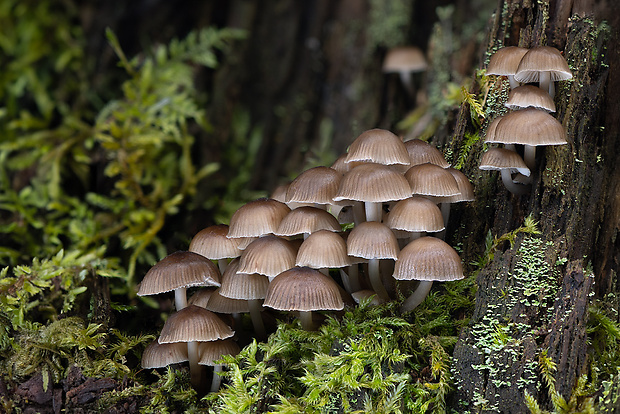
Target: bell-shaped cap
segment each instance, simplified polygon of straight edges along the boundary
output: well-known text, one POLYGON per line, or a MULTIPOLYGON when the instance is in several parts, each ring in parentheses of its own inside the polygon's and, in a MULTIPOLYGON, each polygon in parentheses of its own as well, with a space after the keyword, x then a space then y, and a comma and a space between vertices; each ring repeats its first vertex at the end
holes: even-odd
POLYGON ((409 165, 409 160, 408 153, 402 140, 396 135, 388 130, 380 129, 372 129, 364 132, 357 137, 350 146, 345 160, 345 164, 357 161, 368 162, 386 165, 392 165, 396 164, 405 165, 409 165))
POLYGON ((188 305, 187 307, 173 314, 167 319, 161 332, 158 340, 160 344, 165 343, 200 341, 211 341, 219 339, 224 339, 234 336, 234 331, 212 312, 204 308, 193 305, 188 305))
POLYGON ((237 238, 258 237, 267 234, 274 233, 282 220, 290 210, 288 206, 282 202, 271 199, 257 199, 242 206, 233 214, 230 221, 228 238, 237 238))
POLYGON ((416 239, 405 246, 401 251, 396 262, 393 277, 398 280, 442 281, 447 281, 463 279, 464 277, 461 260, 457 252, 443 240, 433 237, 427 236, 416 239))
POLYGON ((209 259, 214 260, 229 258, 234 258, 240 256, 241 252, 239 245, 243 239, 228 238, 229 225, 221 224, 208 227, 198 232, 192 239, 189 247, 189 251, 197 253, 209 259))

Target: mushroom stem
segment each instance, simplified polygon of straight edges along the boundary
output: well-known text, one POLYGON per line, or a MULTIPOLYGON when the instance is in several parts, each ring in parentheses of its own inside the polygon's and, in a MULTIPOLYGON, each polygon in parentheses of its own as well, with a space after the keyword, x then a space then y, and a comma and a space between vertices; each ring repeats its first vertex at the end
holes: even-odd
POLYGON ((401 312, 408 312, 414 309, 423 302, 426 297, 430 291, 433 283, 432 281, 420 281, 417 287, 403 303, 401 307, 401 312))
POLYGON ((382 222, 382 202, 364 202, 365 211, 366 215, 366 221, 382 222))
POLYGON ((520 82, 516 81, 514 77, 514 75, 507 75, 510 87, 511 90, 519 86, 520 84, 520 82))
POLYGON ((536 146, 528 145, 524 145, 524 161, 528 168, 532 171, 534 170, 536 164, 535 160, 536 156, 536 146))
POLYGON ((221 383, 221 376, 218 374, 223 371, 223 367, 221 364, 217 364, 213 366, 212 379, 211 385, 210 392, 214 393, 218 391, 221 383))
POLYGON ((410 96, 411 98, 415 98, 415 89, 413 83, 412 74, 410 70, 403 70, 399 71, 399 76, 401 81, 407 92, 410 96))
POLYGON ((221 274, 223 274, 226 269, 228 265, 228 260, 224 258, 225 259, 218 259, 218 266, 221 274))
POLYGON ((361 290, 361 285, 359 281, 359 272, 357 263, 352 265, 348 266, 348 273, 341 269, 340 270, 343 281, 347 278, 350 289, 350 293, 355 292, 361 290))
POLYGON ((307 331, 311 331, 315 329, 315 326, 312 320, 312 311, 299 311, 299 318, 303 329, 307 331))
POLYGON ((503 183, 506 188, 512 193, 516 195, 523 195, 529 193, 529 186, 517 184, 513 182, 512 178, 511 169, 501 169, 500 171, 503 183))
POLYGON ((336 204, 331 204, 329 208, 330 213, 337 219, 338 219, 339 214, 343 208, 345 206, 336 204))
POLYGON ((203 388, 204 387, 202 379, 202 366, 198 364, 199 355, 198 352, 198 342, 194 341, 187 342, 188 352, 188 357, 190 368, 190 381, 193 388, 200 394, 204 391, 203 388))
POLYGON ((255 332, 258 339, 262 341, 267 338, 266 332, 261 314, 261 310, 262 306, 260 299, 249 299, 248 302, 250 313, 250 315, 255 332))
POLYGON ((552 99, 554 98, 554 90, 553 83, 551 80, 549 71, 542 71, 539 75, 539 86, 542 90, 547 91, 552 99))
POLYGON ((371 285, 373 289, 381 299, 388 301, 391 300, 389 296, 386 289, 383 284, 381 278, 379 265, 380 263, 380 259, 369 259, 368 266, 369 277, 371 285))
POLYGON ((179 311, 187 307, 187 300, 186 289, 185 287, 181 287, 174 290, 175 298, 175 306, 177 311, 179 311))

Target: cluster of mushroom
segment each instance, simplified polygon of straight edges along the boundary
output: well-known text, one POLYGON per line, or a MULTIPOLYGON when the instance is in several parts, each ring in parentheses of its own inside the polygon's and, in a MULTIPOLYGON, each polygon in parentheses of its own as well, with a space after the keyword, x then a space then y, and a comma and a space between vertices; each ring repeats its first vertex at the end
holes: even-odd
MULTIPOLYGON (((458 280, 464 277, 460 256, 443 239, 451 203, 473 200, 473 189, 468 179, 459 171, 450 167, 439 151, 428 143, 416 139, 404 142, 389 130, 373 129, 361 134, 331 167, 322 166, 306 170, 290 183, 277 189, 270 198, 254 200, 240 207, 232 216, 229 225, 215 225, 202 230, 193 237, 187 252, 176 252, 163 259, 147 272, 140 286, 139 296, 174 291, 177 312, 168 318, 158 340, 144 352, 143 367, 150 368, 189 360, 193 385, 198 389, 203 385, 199 364, 218 359, 209 347, 219 344, 222 353, 235 353, 239 349, 231 345, 234 332, 219 315, 224 315, 237 331, 242 327, 239 315, 249 312, 256 338, 266 340, 264 310, 270 308, 278 312, 296 312, 304 329, 314 329, 319 319, 315 311, 336 311, 370 296, 377 304, 396 298, 399 292, 409 295, 402 307, 403 312, 412 310, 425 299, 434 281, 458 280), (155 352, 165 355, 164 362, 153 362, 155 352), (343 223, 354 223, 351 231, 342 231, 343 223), (194 287, 194 294, 186 301, 185 290, 194 287), (193 318, 201 319, 191 326, 184 322, 193 318), (418 281, 415 287, 406 281, 418 281)), ((219 386, 214 372, 212 390, 219 386)))
POLYGON ((494 118, 487 128, 485 143, 503 144, 504 148, 491 148, 482 156, 479 168, 483 170, 499 170, 504 184, 509 191, 518 195, 528 193, 531 180, 531 170, 535 169, 536 146, 567 145, 566 133, 561 123, 549 113, 555 111, 554 97, 555 91, 554 82, 571 79, 572 75, 566 61, 557 49, 547 46, 539 46, 528 49, 520 47, 510 46, 499 49, 491 58, 487 68, 487 75, 499 75, 508 77, 511 90, 505 106, 511 110, 508 114, 494 118), (523 146, 523 158, 518 152, 516 145, 523 146), (538 86, 530 85, 538 82, 538 86))

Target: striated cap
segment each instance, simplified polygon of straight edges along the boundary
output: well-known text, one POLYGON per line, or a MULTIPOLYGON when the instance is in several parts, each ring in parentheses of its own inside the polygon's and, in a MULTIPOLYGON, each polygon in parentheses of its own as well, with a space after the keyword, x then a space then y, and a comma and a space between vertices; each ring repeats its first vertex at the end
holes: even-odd
POLYGON ((505 106, 513 110, 516 110, 531 107, 544 110, 548 112, 555 112, 555 105, 553 100, 547 92, 533 85, 522 85, 511 90, 505 106))
POLYGON ((405 178, 407 179, 411 186, 413 194, 441 197, 448 197, 461 194, 456 181, 452 174, 445 169, 433 164, 427 163, 411 167, 405 174, 405 178))
POLYGON ((292 236, 300 234, 309 234, 322 229, 337 232, 341 231, 341 227, 336 218, 325 210, 315 207, 300 207, 292 210, 282 220, 275 234, 279 236, 292 236))
POLYGON ((315 269, 330 268, 338 268, 347 266, 351 264, 351 260, 347 254, 347 248, 346 243, 340 235, 331 231, 325 230, 320 230, 311 234, 300 246, 296 259, 296 266, 307 266, 315 269))
POLYGON ((342 176, 343 175, 331 167, 320 166, 306 170, 293 180, 289 186, 286 193, 286 202, 329 204, 336 193, 342 176))
POLYGON ((514 46, 508 46, 498 49, 491 57, 486 72, 487 75, 496 75, 505 76, 514 75, 517 71, 517 69, 522 58, 528 51, 528 49, 514 46))
POLYGON ((293 245, 287 240, 271 235, 259 238, 254 241, 245 249, 240 258, 240 264, 237 272, 249 274, 256 273, 267 276, 274 277, 283 271, 293 267, 295 263, 296 251, 293 245))
POLYGON ((234 258, 240 256, 241 251, 238 247, 242 239, 228 238, 229 226, 224 224, 219 224, 208 227, 202 230, 195 235, 190 242, 189 251, 197 253, 209 259, 214 260, 229 258, 234 258))
POLYGON ((343 177, 337 194, 333 201, 351 200, 369 202, 379 202, 399 200, 411 196, 411 187, 403 175, 393 168, 385 165, 371 163, 358 165, 352 169, 343 177))
POLYGON ((457 252, 443 240, 434 237, 426 236, 415 240, 406 245, 401 251, 396 262, 393 277, 398 280, 444 281, 458 280, 464 278, 461 260, 457 252))
POLYGON ((161 332, 158 340, 160 344, 169 343, 199 341, 211 341, 219 339, 225 339, 234 335, 234 331, 212 312, 199 306, 189 305, 187 307, 173 314, 167 319, 161 332))
POLYGON ((482 155, 480 162, 479 169, 484 170, 492 170, 497 171, 505 169, 511 170, 511 172, 518 172, 525 176, 530 176, 530 171, 519 154, 514 151, 502 148, 491 148, 482 155))
POLYGON ((452 203, 473 201, 475 199, 474 194, 474 190, 473 186, 465 174, 458 170, 452 167, 446 168, 446 169, 455 179, 457 183, 460 193, 456 195, 447 197, 433 197, 433 200, 438 203, 441 202, 447 202, 452 203))
POLYGON ((572 74, 568 65, 565 59, 557 49, 549 46, 537 46, 528 50, 526 54, 522 57, 514 77, 517 81, 525 83, 539 82, 541 72, 548 72, 551 81, 558 81, 572 79, 572 74))
POLYGON ((199 289, 192 294, 187 301, 187 305, 194 305, 202 307, 207 309, 207 304, 210 297, 212 295, 216 288, 203 288, 199 289))
POLYGON ((397 202, 390 211, 385 222, 386 226, 392 229, 403 230, 409 232, 437 232, 441 231, 445 228, 441 211, 437 204, 426 198, 419 196, 413 196, 413 197, 397 202))
POLYGON ((217 288, 210 297, 206 307, 206 309, 219 314, 249 313, 249 304, 247 300, 239 299, 235 299, 231 298, 221 295, 221 288, 217 288))
POLYGON ((421 164, 429 163, 437 165, 443 168, 448 168, 450 165, 445 159, 442 153, 438 149, 427 142, 419 139, 412 139, 404 143, 409 155, 410 162, 410 166, 413 166, 421 164))
POLYGON ((265 198, 252 201, 239 208, 232 216, 230 221, 228 238, 257 237, 267 234, 274 233, 283 218, 291 210, 288 206, 282 202, 271 199, 263 199, 265 198))
POLYGON ((555 118, 545 111, 533 108, 528 108, 512 112, 504 116, 497 124, 494 135, 491 139, 488 134, 485 142, 490 143, 513 144, 520 144, 532 146, 549 145, 560 145, 567 144, 566 133, 561 123, 555 118))
POLYGON ((239 264, 239 260, 235 259, 228 266, 222 277, 222 285, 219 292, 222 296, 234 299, 250 300, 253 299, 264 299, 265 297, 269 282, 268 277, 256 273, 248 274, 238 273, 239 264))
POLYGON ((221 360, 223 356, 228 355, 236 356, 240 351, 240 347, 233 339, 226 339, 224 340, 219 340, 207 342, 200 342, 198 345, 198 349, 199 357, 198 364, 210 366, 218 365, 215 361, 221 360))
POLYGON ((396 164, 403 165, 409 165, 409 156, 404 144, 398 136, 388 130, 380 129, 372 129, 364 132, 357 137, 350 146, 344 162, 349 163, 357 161, 368 162, 386 165, 392 165, 396 164))
POLYGON ((393 232, 384 224, 377 222, 362 222, 354 227, 347 239, 347 252, 349 256, 360 257, 366 259, 394 259, 398 256, 399 248, 397 239, 393 232))
POLYGON ((180 251, 171 254, 166 257, 153 266, 146 274, 140 284, 138 295, 141 296, 158 294, 171 291, 180 288, 196 286, 220 286, 220 273, 217 267, 207 258, 199 254, 186 251, 180 251))
POLYGON ((293 267, 275 277, 271 282, 263 306, 270 307, 277 310, 288 311, 340 310, 344 308, 344 303, 340 294, 338 286, 332 279, 317 270, 306 267, 293 267))
POLYGON ((146 347, 142 355, 141 362, 141 366, 145 369, 162 368, 172 364, 180 363, 188 361, 188 351, 186 343, 170 343, 160 344, 156 339, 146 347))

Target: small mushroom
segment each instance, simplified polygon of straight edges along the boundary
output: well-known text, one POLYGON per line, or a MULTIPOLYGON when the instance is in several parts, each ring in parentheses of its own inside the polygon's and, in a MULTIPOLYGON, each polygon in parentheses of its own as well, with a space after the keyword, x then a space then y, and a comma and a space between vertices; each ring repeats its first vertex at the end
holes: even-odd
POLYGON ((557 81, 572 79, 572 74, 567 62, 557 49, 549 46, 537 46, 528 50, 523 56, 515 74, 515 80, 525 83, 538 82, 541 89, 547 91, 552 99, 554 97, 555 91, 554 82, 557 81))
POLYGON ((519 84, 515 77, 519 64, 523 56, 527 53, 528 49, 515 46, 509 46, 498 49, 491 57, 486 72, 487 75, 493 75, 506 76, 509 81, 511 90, 520 85, 519 84))
POLYGON ((514 151, 502 148, 490 148, 481 158, 479 169, 484 170, 500 171, 503 184, 510 192, 516 195, 522 195, 529 192, 529 186, 515 183, 512 177, 512 173, 519 173, 526 177, 530 177, 530 171, 521 157, 514 151))
POLYGON ((426 71, 428 64, 423 53, 418 47, 412 46, 401 46, 390 49, 386 55, 383 64, 382 71, 387 74, 392 73, 398 73, 402 83, 410 96, 415 99, 415 88, 412 81, 412 73, 426 71))

